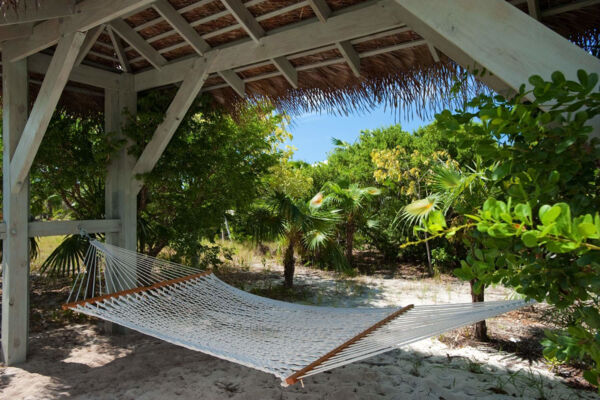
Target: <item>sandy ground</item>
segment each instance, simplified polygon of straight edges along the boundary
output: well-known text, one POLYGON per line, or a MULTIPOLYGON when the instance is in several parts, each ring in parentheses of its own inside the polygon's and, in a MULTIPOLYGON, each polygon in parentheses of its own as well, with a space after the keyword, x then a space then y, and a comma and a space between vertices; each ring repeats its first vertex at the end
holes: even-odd
MULTIPOLYGON (((350 365, 305 380, 304 385, 282 388, 279 380, 270 375, 160 341, 138 333, 121 336, 105 336, 95 324, 81 324, 34 334, 30 344, 30 360, 19 367, 0 368, 0 399, 50 399, 59 398, 92 399, 335 399, 343 400, 362 399, 512 399, 516 398, 539 399, 594 399, 599 397, 593 392, 573 389, 552 373, 544 362, 523 360, 512 354, 485 347, 450 348, 436 338, 423 341, 400 350, 350 365)), ((339 281, 330 274, 298 267, 297 283, 315 288, 311 303, 340 306, 387 306, 470 301, 468 286, 455 281, 385 279, 386 277, 364 277, 339 281)), ((487 300, 512 298, 512 294, 503 288, 494 288, 488 291, 487 300)), ((281 276, 277 266, 271 268, 274 276, 281 276)))

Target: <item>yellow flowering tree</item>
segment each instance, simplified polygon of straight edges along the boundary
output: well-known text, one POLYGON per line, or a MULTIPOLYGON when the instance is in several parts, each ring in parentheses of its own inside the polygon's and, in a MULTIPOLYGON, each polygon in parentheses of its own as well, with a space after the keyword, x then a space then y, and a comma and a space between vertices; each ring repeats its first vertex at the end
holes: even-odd
MULTIPOLYGON (((458 162, 452 158, 446 150, 422 151, 415 149, 409 152, 405 148, 398 146, 392 149, 374 150, 370 155, 375 168, 374 177, 377 182, 388 187, 412 207, 418 208, 420 213, 426 213, 435 208, 437 202, 432 190, 433 180, 435 169, 441 166, 448 168, 458 168, 458 162)), ((428 242, 425 242, 429 274, 434 275, 431 260, 431 254, 428 242)), ((418 213, 410 213, 407 218, 403 218, 407 225, 414 224, 417 220, 410 215, 418 215, 418 213)))

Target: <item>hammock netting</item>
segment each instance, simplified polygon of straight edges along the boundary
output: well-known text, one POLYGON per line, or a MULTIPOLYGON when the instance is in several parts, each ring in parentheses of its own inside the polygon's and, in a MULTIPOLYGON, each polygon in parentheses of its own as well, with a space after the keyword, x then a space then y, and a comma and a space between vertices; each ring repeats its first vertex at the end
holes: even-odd
POLYGON ((84 261, 86 268, 77 277, 65 308, 115 323, 165 341, 279 376, 283 385, 292 384, 303 378, 402 347, 408 344, 495 316, 521 307, 529 303, 520 300, 475 303, 407 306, 400 308, 342 308, 300 305, 259 297, 230 286, 213 275, 193 268, 148 256, 97 241, 92 239, 84 261))

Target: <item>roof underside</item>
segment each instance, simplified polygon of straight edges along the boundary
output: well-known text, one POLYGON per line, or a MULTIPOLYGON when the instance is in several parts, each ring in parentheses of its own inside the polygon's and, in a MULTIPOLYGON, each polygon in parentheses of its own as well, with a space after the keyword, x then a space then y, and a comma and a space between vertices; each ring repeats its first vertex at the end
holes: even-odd
MULTIPOLYGON (((391 29, 304 51, 235 68, 233 78, 217 72, 209 76, 202 90, 211 94, 216 102, 230 108, 239 103, 242 94, 251 99, 267 98, 281 109, 294 113, 318 109, 345 111, 364 108, 383 102, 407 113, 434 108, 451 86, 459 67, 408 27, 396 26, 391 29)), ((195 43, 173 21, 173 17, 164 18, 164 9, 154 6, 123 17, 118 22, 126 27, 111 23, 98 28, 94 44, 89 48, 82 64, 118 73, 129 72, 134 74, 198 55, 198 43, 209 49, 227 47, 253 39, 258 35, 268 35, 327 18, 327 13, 334 15, 360 8, 374 0, 243 0, 243 7, 254 21, 248 24, 238 10, 221 0, 165 0, 161 3, 196 32, 195 43), (144 50, 123 30, 136 35, 150 46, 144 50)), ((541 22, 584 47, 597 44, 600 24, 600 1, 562 0, 539 0, 541 22)), ((103 91, 69 82, 62 103, 74 109, 101 110, 103 91)), ((514 6, 528 12, 527 0, 510 0, 514 6)), ((32 76, 32 84, 38 86, 43 76, 32 76)), ((49 48, 44 52, 51 54, 55 49, 49 48)))

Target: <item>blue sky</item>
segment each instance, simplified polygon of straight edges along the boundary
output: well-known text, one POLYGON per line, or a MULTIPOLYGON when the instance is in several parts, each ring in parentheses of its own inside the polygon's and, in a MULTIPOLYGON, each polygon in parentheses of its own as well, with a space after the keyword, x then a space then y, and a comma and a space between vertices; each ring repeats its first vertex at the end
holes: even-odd
POLYGON ((410 120, 402 119, 394 110, 386 109, 382 106, 367 113, 356 113, 346 116, 341 116, 324 113, 311 113, 296 117, 292 119, 292 125, 288 128, 294 138, 289 144, 297 148, 293 160, 301 160, 311 163, 325 160, 329 151, 333 149, 332 138, 336 138, 351 143, 357 139, 361 130, 385 127, 400 123, 404 130, 411 132, 420 126, 427 125, 433 118, 429 120, 423 120, 415 116, 410 120))

